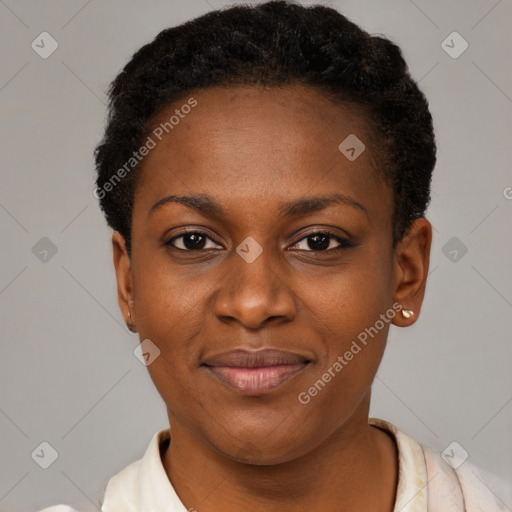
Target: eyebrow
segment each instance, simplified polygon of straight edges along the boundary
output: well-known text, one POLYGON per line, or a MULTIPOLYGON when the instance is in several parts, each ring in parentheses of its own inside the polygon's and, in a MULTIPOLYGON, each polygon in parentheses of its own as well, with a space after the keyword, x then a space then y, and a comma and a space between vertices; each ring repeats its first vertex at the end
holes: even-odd
MULTIPOLYGON (((279 208, 279 217, 281 218, 304 215, 320 211, 335 203, 349 206, 362 211, 367 214, 367 210, 363 205, 347 195, 337 193, 327 196, 318 196, 304 197, 282 204, 279 208)), ((207 216, 214 217, 222 217, 226 213, 223 207, 213 199, 206 195, 191 195, 187 196, 169 195, 156 202, 150 209, 148 213, 148 217, 163 206, 170 203, 178 203, 193 209, 207 216)))

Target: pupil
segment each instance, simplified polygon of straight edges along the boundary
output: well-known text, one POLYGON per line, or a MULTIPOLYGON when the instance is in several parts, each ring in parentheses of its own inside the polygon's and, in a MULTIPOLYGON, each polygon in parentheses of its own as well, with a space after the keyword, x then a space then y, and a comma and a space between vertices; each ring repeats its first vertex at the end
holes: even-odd
POLYGON ((190 250, 197 249, 202 249, 204 245, 205 239, 206 238, 199 234, 190 233, 192 234, 186 234, 184 237, 183 241, 186 248, 190 250))
POLYGON ((322 235, 317 234, 310 237, 308 237, 308 247, 313 250, 320 250, 327 249, 329 245, 330 236, 322 235), (314 240, 313 244, 310 240, 314 240))

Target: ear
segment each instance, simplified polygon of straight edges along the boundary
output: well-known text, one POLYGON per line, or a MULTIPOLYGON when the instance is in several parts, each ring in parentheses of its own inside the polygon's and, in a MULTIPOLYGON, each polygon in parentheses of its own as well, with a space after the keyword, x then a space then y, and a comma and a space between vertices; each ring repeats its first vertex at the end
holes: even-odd
POLYGON ((136 323, 135 316, 132 278, 131 273, 131 261, 127 251, 124 237, 118 231, 114 231, 112 236, 113 258, 117 282, 118 302, 126 324, 136 323))
POLYGON ((394 316, 393 323, 398 326, 405 327, 415 322, 419 316, 424 296, 429 267, 431 245, 432 239, 432 226, 428 220, 422 218, 415 221, 408 233, 397 245, 394 252, 394 274, 395 278, 394 289, 394 301, 399 303, 404 311, 413 311, 409 318, 405 318, 401 312, 394 316))

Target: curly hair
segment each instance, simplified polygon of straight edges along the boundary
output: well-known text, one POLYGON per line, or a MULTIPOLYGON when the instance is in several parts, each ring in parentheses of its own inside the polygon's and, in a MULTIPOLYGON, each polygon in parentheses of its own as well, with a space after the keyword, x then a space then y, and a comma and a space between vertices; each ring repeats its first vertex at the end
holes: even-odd
POLYGON ((415 220, 424 216, 430 200, 430 182, 436 159, 436 146, 432 119, 426 98, 410 75, 399 47, 384 37, 370 35, 334 9, 318 5, 305 7, 288 0, 263 2, 256 6, 238 5, 225 9, 213 11, 178 26, 162 30, 153 41, 140 48, 113 81, 108 91, 109 109, 104 137, 95 150, 97 176, 95 194, 111 228, 121 233, 131 255, 131 221, 139 164, 130 172, 123 172, 123 179, 112 180, 143 142, 157 116, 166 108, 187 96, 191 91, 216 86, 231 86, 244 85, 282 87, 293 83, 313 87, 334 101, 349 102, 363 108, 373 135, 385 157, 379 164, 379 170, 393 192, 393 245, 403 238, 415 220))

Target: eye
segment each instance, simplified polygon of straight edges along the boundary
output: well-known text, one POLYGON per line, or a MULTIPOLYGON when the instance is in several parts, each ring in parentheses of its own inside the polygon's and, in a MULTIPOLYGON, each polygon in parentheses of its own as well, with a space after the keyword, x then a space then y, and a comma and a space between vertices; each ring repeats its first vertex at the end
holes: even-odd
POLYGON ((163 245, 170 246, 179 250, 186 251, 196 251, 213 249, 216 247, 207 247, 208 241, 213 242, 213 241, 206 233, 198 231, 188 231, 172 238, 163 245))
POLYGON ((326 231, 319 231, 317 232, 311 233, 294 244, 296 246, 303 246, 293 250, 299 250, 309 252, 313 251, 316 252, 321 252, 334 251, 346 248, 354 247, 353 243, 346 239, 338 236, 333 233, 326 231), (332 247, 332 243, 333 241, 339 245, 336 247, 332 247), (305 246, 306 246, 310 249, 308 250, 305 246))
MULTIPOLYGON (((320 231, 311 233, 294 244, 294 246, 299 246, 295 250, 310 252, 321 252, 334 251, 355 246, 352 242, 333 233, 326 231, 320 231), (332 242, 339 245, 332 247, 332 242)), ((210 250, 219 247, 206 233, 199 231, 188 231, 173 237, 163 245, 187 252, 206 250, 210 250), (208 248, 208 241, 214 245, 208 248)))

